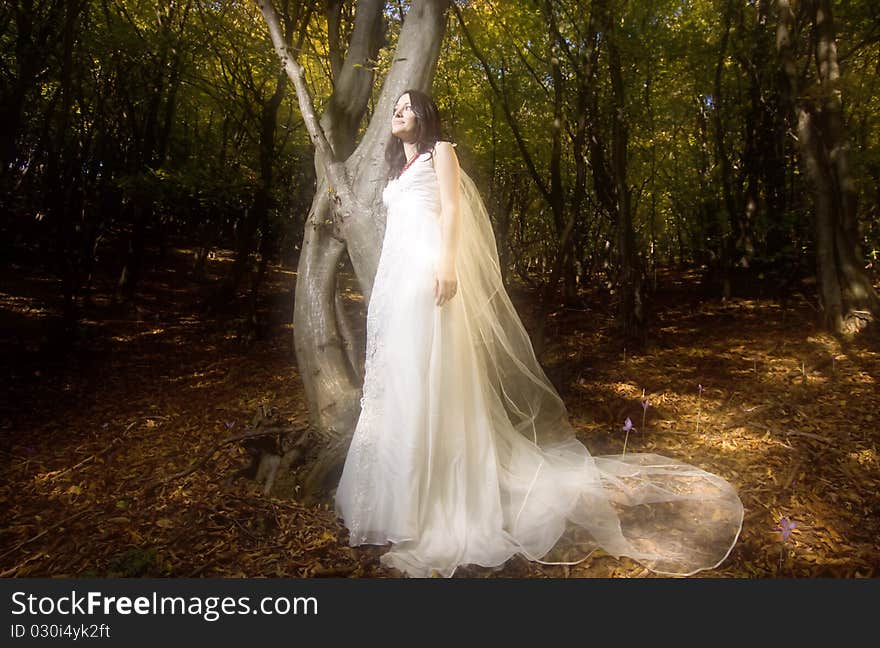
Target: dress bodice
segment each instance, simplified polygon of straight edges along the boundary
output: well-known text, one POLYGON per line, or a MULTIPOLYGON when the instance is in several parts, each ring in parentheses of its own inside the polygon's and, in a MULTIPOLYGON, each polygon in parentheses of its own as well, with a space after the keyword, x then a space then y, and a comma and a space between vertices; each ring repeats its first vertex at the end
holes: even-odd
POLYGON ((388 182, 383 192, 382 199, 388 211, 389 221, 398 215, 409 214, 415 214, 437 218, 440 210, 439 187, 433 164, 432 152, 426 151, 419 156, 399 177, 388 182))

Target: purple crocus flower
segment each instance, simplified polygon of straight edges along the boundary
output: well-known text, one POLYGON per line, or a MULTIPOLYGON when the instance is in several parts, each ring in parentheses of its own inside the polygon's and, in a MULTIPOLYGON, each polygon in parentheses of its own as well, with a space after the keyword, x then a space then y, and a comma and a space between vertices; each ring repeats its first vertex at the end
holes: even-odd
POLYGON ((783 542, 789 540, 792 530, 797 527, 797 522, 783 515, 780 520, 778 525, 773 529, 781 532, 783 542))

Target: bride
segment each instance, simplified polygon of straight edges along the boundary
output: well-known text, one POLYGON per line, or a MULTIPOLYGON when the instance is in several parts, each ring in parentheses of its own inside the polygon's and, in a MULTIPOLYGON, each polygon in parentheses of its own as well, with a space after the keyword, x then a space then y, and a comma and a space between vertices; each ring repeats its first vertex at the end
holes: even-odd
POLYGON ((573 433, 564 404, 538 363, 528 337, 503 286, 494 237, 486 210, 471 179, 460 170, 453 145, 440 139, 440 115, 431 97, 410 89, 397 100, 391 121, 390 178, 382 194, 387 216, 383 245, 367 315, 367 349, 361 412, 335 496, 336 510, 350 531, 350 545, 393 543, 380 561, 412 577, 452 576, 458 565, 500 566, 516 553, 546 564, 576 564, 598 548, 616 557, 628 556, 657 573, 687 575, 718 566, 729 554, 742 528, 743 506, 733 487, 720 477, 679 461, 653 454, 593 457, 573 433))

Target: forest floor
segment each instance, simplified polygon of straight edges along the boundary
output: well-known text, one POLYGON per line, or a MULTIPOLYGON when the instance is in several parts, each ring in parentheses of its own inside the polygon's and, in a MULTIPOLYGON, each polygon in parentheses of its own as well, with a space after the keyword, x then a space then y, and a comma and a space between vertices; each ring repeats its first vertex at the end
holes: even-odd
MULTIPOLYGON (((208 576, 243 577, 400 576, 378 563, 383 547, 352 548, 329 502, 309 506, 282 494, 267 496, 240 472, 250 464, 248 449, 239 443, 216 444, 247 429, 262 405, 284 425, 305 426, 307 408, 293 353, 292 294, 295 274, 274 266, 264 288, 256 337, 242 319, 200 314, 195 305, 199 286, 187 276, 191 253, 173 248, 165 264, 147 275, 133 308, 121 314, 109 305, 110 283, 98 284, 70 349, 51 344, 57 280, 14 268, 4 279, 0 293, 0 351, 7 362, 0 406, 0 452, 5 464, 1 493, 0 577, 208 576), (187 476, 171 478, 204 457, 205 462, 187 476)), ((655 452, 684 460, 727 478, 741 494, 746 514, 739 540, 723 565, 696 577, 878 577, 880 568, 880 389, 880 349, 876 333, 842 342, 816 327, 814 307, 803 297, 785 304, 759 299, 709 299, 701 296, 694 275, 662 274, 653 301, 652 335, 642 351, 624 350, 611 333, 607 304, 597 295, 585 294, 582 307, 552 314, 544 365, 565 401, 581 441, 596 455, 620 453, 624 441, 623 422, 629 416, 638 430, 628 436, 627 452, 655 452), (777 527, 784 516, 797 524, 786 541, 777 527), (642 399, 651 402, 643 421, 642 399)), ((575 567, 545 566, 514 557, 499 570, 469 566, 458 569, 455 577, 651 577, 638 563, 597 553, 575 567)), ((225 271, 230 257, 221 255, 209 263, 213 278, 225 271)), ((529 303, 515 299, 529 329, 529 303)), ((364 312, 358 296, 352 292, 348 303, 364 312)))

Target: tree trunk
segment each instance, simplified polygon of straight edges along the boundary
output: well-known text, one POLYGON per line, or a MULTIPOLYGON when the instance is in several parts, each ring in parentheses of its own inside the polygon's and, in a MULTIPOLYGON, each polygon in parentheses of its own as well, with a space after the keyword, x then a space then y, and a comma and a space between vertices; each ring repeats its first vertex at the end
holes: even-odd
POLYGON ((494 71, 478 48, 458 7, 454 5, 457 17, 469 45, 485 71, 487 80, 508 123, 527 169, 541 196, 550 210, 556 235, 556 244, 549 261, 550 276, 540 289, 540 302, 532 342, 536 355, 540 356, 544 350, 548 317, 557 296, 559 282, 563 280, 567 299, 575 295, 574 248, 574 234, 581 217, 581 209, 585 192, 585 176, 578 169, 574 186, 568 189, 564 186, 562 170, 562 136, 564 124, 564 101, 566 77, 561 68, 561 53, 569 59, 578 83, 580 108, 577 112, 577 129, 572 139, 576 164, 585 163, 583 152, 586 135, 586 123, 584 119, 584 98, 592 80, 596 57, 595 43, 589 43, 585 67, 572 51, 569 40, 558 29, 555 4, 546 0, 539 5, 548 25, 550 42, 554 43, 550 59, 553 96, 554 129, 549 164, 549 184, 539 172, 535 160, 529 150, 509 100, 494 78, 494 71), (565 200, 570 192, 570 201, 565 200))
POLYGON ((636 247, 633 225, 631 193, 627 180, 628 124, 626 118, 626 104, 619 49, 615 40, 614 17, 606 13, 605 24, 609 71, 611 79, 613 100, 612 135, 612 170, 617 201, 617 236, 619 263, 618 287, 620 298, 619 310, 617 316, 622 335, 627 340, 640 341, 644 333, 644 311, 643 276, 636 247))
POLYGON ((14 167, 9 167, 16 160, 18 138, 25 116, 25 107, 30 95, 38 89, 37 79, 46 63, 46 58, 51 55, 47 44, 56 40, 56 33, 61 31, 57 26, 64 21, 60 15, 65 8, 64 3, 57 0, 35 8, 32 0, 19 0, 6 10, 14 14, 15 28, 15 74, 0 96, 0 122, 3 126, 0 133, 0 182, 9 182, 7 174, 15 176, 14 167))
POLYGON ((712 112, 716 159, 719 166, 722 193, 730 229, 722 234, 717 270, 721 279, 723 297, 729 298, 731 294, 731 285, 730 276, 737 254, 736 246, 737 232, 741 229, 739 209, 734 195, 730 156, 728 152, 725 137, 724 110, 726 98, 724 96, 722 83, 732 23, 734 4, 733 0, 726 0, 723 22, 723 32, 715 70, 712 112))
POLYGON ((642 338, 644 321, 642 274, 640 267, 633 226, 631 204, 631 194, 627 181, 627 153, 628 131, 623 113, 623 94, 616 88, 621 88, 619 60, 616 54, 610 58, 616 63, 612 63, 612 78, 617 77, 615 93, 617 106, 615 111, 613 145, 613 167, 618 199, 618 213, 617 230, 620 265, 619 283, 620 299, 618 319, 624 338, 637 340, 642 338))
MULTIPOLYGON (((189 0, 181 9, 179 34, 173 35, 173 22, 178 5, 171 4, 164 8, 164 13, 157 11, 159 50, 157 54, 158 63, 152 73, 154 77, 144 121, 143 131, 140 135, 137 150, 132 161, 134 173, 145 173, 152 169, 158 169, 164 164, 176 107, 175 97, 182 80, 179 68, 181 56, 181 43, 193 1, 189 0), (166 80, 169 56, 172 57, 171 71, 166 80), (164 125, 160 126, 160 117, 164 118, 164 125), (174 38, 178 39, 176 45, 171 42, 174 38)), ((136 203, 130 211, 134 215, 125 263, 118 280, 114 300, 124 302, 132 299, 143 274, 145 238, 155 212, 154 202, 151 194, 139 190, 133 199, 136 203)))
MULTIPOLYGON (((557 294, 557 285, 566 275, 566 269, 572 262, 570 252, 572 237, 578 214, 573 210, 567 211, 565 207, 565 189, 562 178, 562 147, 564 84, 560 60, 554 56, 551 60, 551 76, 553 80, 554 110, 553 134, 550 161, 550 174, 549 201, 557 238, 555 256, 552 261, 550 277, 543 287, 533 342, 535 353, 539 356, 544 352, 546 337, 546 325, 557 294)), ((549 1, 541 6, 548 23, 550 40, 562 40, 557 26, 554 9, 549 1)))
POLYGON ((260 122, 259 158, 260 170, 260 181, 251 209, 246 212, 237 239, 235 260, 215 299, 218 306, 234 300, 237 290, 249 267, 251 255, 255 246, 256 233, 261 227, 265 230, 269 215, 275 158, 276 143, 275 139, 278 113, 287 85, 287 76, 282 71, 277 78, 275 91, 268 101, 262 107, 260 122))
POLYGON ((856 192, 848 158, 849 144, 844 125, 835 30, 829 0, 817 0, 813 3, 800 5, 800 11, 812 11, 807 17, 812 23, 815 33, 815 57, 818 69, 819 94, 816 99, 798 94, 802 85, 793 51, 795 16, 791 0, 778 0, 777 46, 789 84, 789 100, 795 114, 800 156, 812 189, 815 215, 818 286, 824 326, 836 333, 855 333, 880 314, 880 300, 860 262, 861 253, 856 238, 856 192))
MULTIPOLYGON (((381 209, 381 192, 388 174, 384 156, 390 134, 388 117, 399 94, 407 88, 430 89, 445 27, 448 1, 415 0, 405 19, 392 64, 363 140, 355 147, 355 137, 371 93, 373 75, 369 66, 381 43, 381 23, 384 3, 376 0, 362 0, 358 3, 351 43, 327 110, 318 128, 307 115, 311 105, 303 84, 295 84, 301 108, 316 146, 317 191, 308 218, 298 267, 294 313, 294 342, 299 372, 304 384, 309 405, 311 425, 326 445, 302 486, 306 496, 314 496, 329 485, 340 469, 359 413, 360 389, 358 362, 353 365, 345 346, 354 344, 344 310, 337 307, 337 271, 343 253, 347 251, 364 296, 368 303, 381 247, 384 214, 381 209), (332 166, 343 159, 343 172, 332 166)), ((271 27, 274 14, 265 0, 256 0, 271 27)), ((358 341, 355 347, 361 355, 363 345, 358 341)))
POLYGON ((63 19, 59 86, 60 106, 54 141, 51 145, 47 163, 49 184, 47 188, 49 212, 54 223, 56 240, 56 262, 62 286, 62 343, 70 342, 69 334, 78 317, 77 299, 80 286, 80 245, 75 220, 77 212, 81 209, 81 188, 82 166, 80 162, 80 154, 69 133, 69 126, 74 115, 74 53, 83 17, 87 9, 85 1, 66 3, 63 19))
POLYGON ((629 202, 622 204, 623 195, 629 196, 629 189, 626 182, 626 132, 623 111, 623 88, 619 56, 612 60, 611 42, 613 29, 613 18, 610 14, 607 0, 597 0, 593 6, 585 37, 591 45, 586 58, 586 70, 582 82, 582 113, 586 119, 586 150, 599 212, 606 214, 613 224, 616 241, 613 251, 617 256, 616 273, 609 272, 609 279, 622 298, 616 318, 626 337, 627 321, 634 318, 626 315, 625 303, 635 304, 633 286, 628 278, 632 273, 622 265, 631 261, 634 237, 626 235, 625 219, 630 218, 629 202), (610 164, 607 138, 602 130, 603 117, 600 112, 598 83, 594 80, 600 53, 599 43, 607 41, 609 48, 609 72, 612 78, 613 107, 610 164), (631 295, 622 295, 625 290, 631 295))

